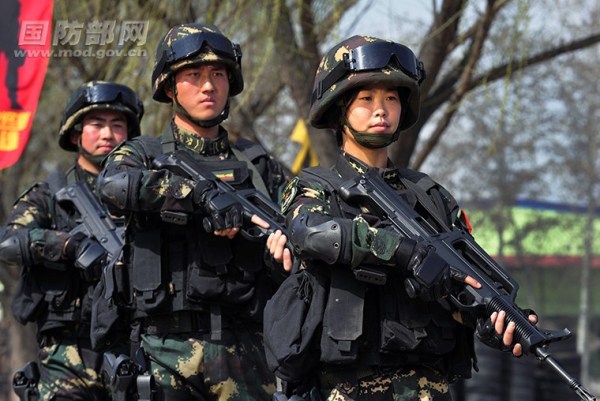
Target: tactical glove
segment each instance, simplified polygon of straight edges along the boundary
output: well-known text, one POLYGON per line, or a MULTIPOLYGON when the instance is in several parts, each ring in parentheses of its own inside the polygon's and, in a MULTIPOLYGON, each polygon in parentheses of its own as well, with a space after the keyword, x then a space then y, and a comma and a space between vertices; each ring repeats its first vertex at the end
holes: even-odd
POLYGON ((207 215, 203 222, 204 229, 208 232, 212 232, 216 230, 222 230, 237 227, 241 227, 243 222, 243 207, 232 193, 219 191, 213 183, 209 181, 203 181, 196 184, 193 195, 193 199, 198 208, 207 215))
POLYGON ((107 254, 104 248, 93 238, 89 238, 82 233, 77 233, 70 237, 66 244, 65 251, 65 256, 68 260, 72 260, 77 268, 81 270, 82 276, 85 280, 90 281, 98 280, 101 276, 103 264, 107 254))
POLYGON ((412 299, 418 297, 425 301, 432 301, 441 299, 449 295, 453 285, 456 282, 464 282, 466 275, 450 267, 435 251, 433 247, 420 244, 404 237, 397 250, 396 257, 399 266, 405 265, 410 275, 405 281, 405 287, 408 294, 412 299), (412 244, 414 244, 410 253, 410 257, 406 257, 412 244))

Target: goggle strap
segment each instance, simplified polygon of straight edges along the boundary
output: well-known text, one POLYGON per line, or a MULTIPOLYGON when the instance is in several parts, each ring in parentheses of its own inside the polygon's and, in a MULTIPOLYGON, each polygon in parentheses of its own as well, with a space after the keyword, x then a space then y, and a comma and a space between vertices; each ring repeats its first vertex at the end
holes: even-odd
POLYGON ((334 68, 325 78, 318 82, 316 90, 312 92, 311 100, 311 104, 318 99, 321 99, 324 92, 325 92, 349 71, 346 67, 345 63, 338 63, 334 68))

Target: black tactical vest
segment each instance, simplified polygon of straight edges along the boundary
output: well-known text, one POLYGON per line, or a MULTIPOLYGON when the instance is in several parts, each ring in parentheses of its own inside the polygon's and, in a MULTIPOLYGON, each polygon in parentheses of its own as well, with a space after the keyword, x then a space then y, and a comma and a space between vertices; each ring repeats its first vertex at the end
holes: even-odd
MULTIPOLYGON (((61 261, 55 262, 45 261, 41 266, 29 266, 23 269, 13 301, 13 311, 17 320, 22 323, 31 322, 37 322, 39 333, 58 328, 71 328, 73 323, 83 323, 81 331, 71 333, 85 337, 89 337, 89 330, 84 328, 90 322, 93 288, 95 283, 86 282, 71 261, 61 261)), ((54 196, 56 192, 64 186, 84 178, 79 176, 87 174, 73 166, 65 175, 61 173, 51 173, 48 177, 47 182, 51 196, 49 200, 50 211, 52 218, 52 226, 46 228, 54 230, 68 232, 77 225, 77 210, 67 210, 57 203, 54 196)))
MULTIPOLYGON (((473 353, 473 332, 455 321, 449 312, 436 302, 426 302, 408 297, 404 287, 404 275, 398 269, 386 269, 387 279, 385 285, 375 285, 356 280, 351 270, 346 266, 333 266, 327 265, 317 269, 322 272, 330 271, 328 297, 323 318, 320 345, 321 362, 333 364, 351 364, 362 366, 394 366, 416 364, 425 364, 446 373, 451 380, 460 377, 470 377, 473 353)), ((332 170, 319 167, 305 169, 300 175, 303 180, 320 182, 325 190, 333 194, 331 207, 334 217, 352 218, 359 214, 365 215, 365 211, 346 203, 335 193, 342 183, 357 174, 344 158, 340 157, 332 170)), ((419 190, 431 198, 442 219, 450 224, 450 213, 452 206, 440 194, 440 187, 426 175, 409 169, 399 169, 400 175, 416 183, 419 190)), ((415 196, 405 191, 399 191, 399 195, 409 200, 415 196)))
MULTIPOLYGON (((238 234, 234 240, 216 236, 203 230, 202 215, 192 214, 187 224, 182 225, 161 221, 157 213, 136 213, 135 229, 129 231, 133 304, 137 317, 162 316, 181 311, 195 311, 206 312, 211 315, 211 324, 220 325, 221 316, 227 317, 229 321, 261 321, 264 305, 273 292, 269 274, 264 267, 264 244, 251 241, 238 234)), ((230 159, 216 161, 199 154, 191 152, 195 159, 237 189, 256 188, 265 190, 271 187, 265 178, 269 175, 264 161, 268 157, 263 148, 243 140, 230 159)), ((140 141, 150 159, 174 149, 172 144, 165 146, 149 139, 140 141)), ((271 198, 273 193, 266 193, 271 198)))

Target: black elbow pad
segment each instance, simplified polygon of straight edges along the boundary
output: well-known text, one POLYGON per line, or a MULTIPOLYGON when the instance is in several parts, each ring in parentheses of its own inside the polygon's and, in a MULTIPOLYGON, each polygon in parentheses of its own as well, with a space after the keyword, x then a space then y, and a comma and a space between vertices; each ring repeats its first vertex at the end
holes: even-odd
POLYGON ((140 172, 122 172, 109 176, 99 175, 97 183, 97 192, 100 198, 105 202, 121 210, 128 209, 137 210, 137 205, 138 191, 140 172))
POLYGON ((349 241, 352 225, 352 221, 343 219, 331 219, 313 226, 310 225, 310 216, 304 213, 293 220, 289 234, 295 251, 300 258, 317 259, 329 264, 340 263, 349 263, 351 258, 351 247, 345 245, 349 241))
POLYGON ((28 234, 26 230, 17 230, 14 234, 9 236, 0 242, 0 262, 11 268, 17 268, 23 266, 31 266, 31 258, 29 252, 29 247, 28 234))

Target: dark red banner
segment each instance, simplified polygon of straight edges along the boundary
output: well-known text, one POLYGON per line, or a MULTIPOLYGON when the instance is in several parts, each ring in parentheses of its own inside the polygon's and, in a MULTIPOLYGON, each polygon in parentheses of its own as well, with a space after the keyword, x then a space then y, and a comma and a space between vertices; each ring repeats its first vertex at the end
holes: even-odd
POLYGON ((52 0, 3 0, 0 12, 0 170, 13 165, 20 157, 28 141, 32 124, 50 57, 52 14, 52 0))

